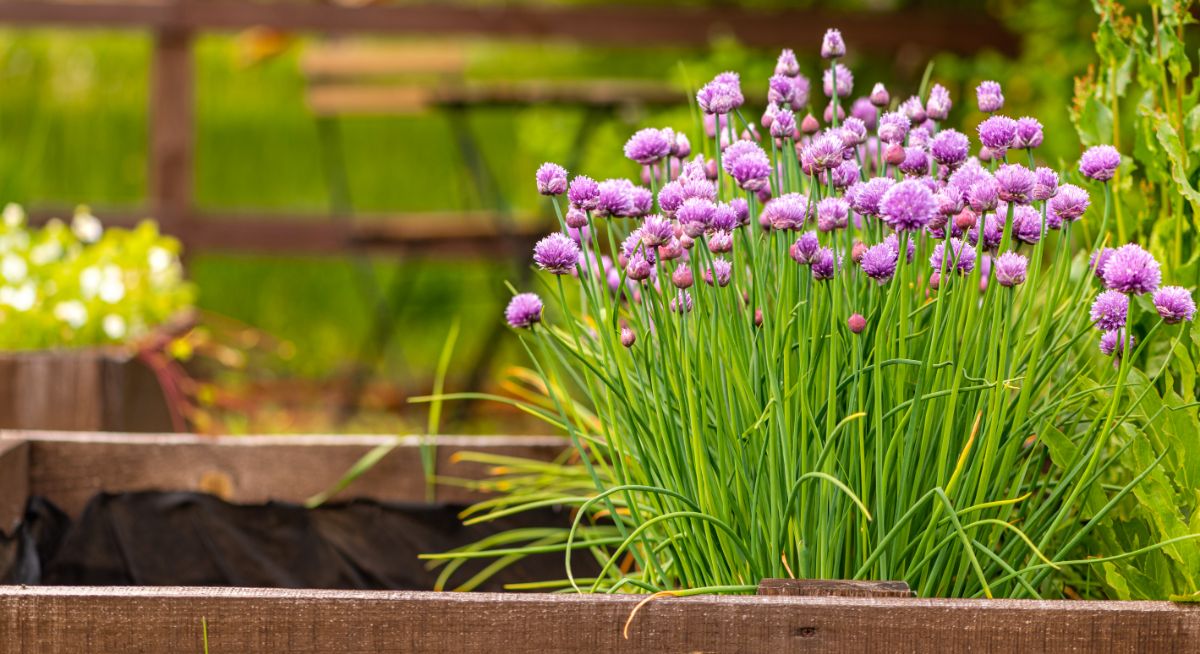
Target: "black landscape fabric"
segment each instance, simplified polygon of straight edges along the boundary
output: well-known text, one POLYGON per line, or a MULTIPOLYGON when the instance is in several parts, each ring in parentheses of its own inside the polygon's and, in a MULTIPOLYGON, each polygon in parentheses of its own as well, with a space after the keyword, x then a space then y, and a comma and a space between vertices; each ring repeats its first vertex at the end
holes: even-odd
MULTIPOLYGON (((356 501, 326 505, 312 510, 293 504, 235 505, 206 494, 175 492, 97 494, 75 522, 45 499, 31 498, 22 524, 11 537, 0 532, 0 583, 39 585, 127 585, 230 586, 296 588, 431 590, 440 570, 429 570, 417 554, 442 552, 508 529, 570 525, 566 511, 536 511, 465 528, 457 516, 462 507, 356 501)), ((565 578, 564 560, 561 553, 529 557, 507 567, 477 590, 503 590, 503 584, 565 578)), ((492 561, 472 561, 456 572, 448 589, 470 578, 492 561)), ((576 576, 595 575, 594 558, 580 551, 576 576)))

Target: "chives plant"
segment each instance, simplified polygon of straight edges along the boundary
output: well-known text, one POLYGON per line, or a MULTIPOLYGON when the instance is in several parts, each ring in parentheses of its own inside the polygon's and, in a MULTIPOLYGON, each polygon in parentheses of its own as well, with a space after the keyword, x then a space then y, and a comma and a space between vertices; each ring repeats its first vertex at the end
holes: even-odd
MULTIPOLYGON (((546 274, 544 292, 516 294, 505 315, 535 362, 518 405, 568 433, 575 457, 556 465, 479 457, 497 464, 503 494, 468 511, 469 522, 562 503, 576 508, 571 530, 519 530, 455 552, 426 557, 456 566, 469 557, 498 557, 497 566, 532 552, 563 551, 567 578, 536 587, 586 591, 750 592, 763 577, 905 579, 921 596, 1055 596, 1086 583, 1091 526, 1137 483, 1133 478, 1112 486, 1113 435, 1130 413, 1124 399, 1136 295, 1151 293, 1165 323, 1192 319, 1194 304, 1183 288, 1158 289, 1161 275, 1154 259, 1134 243, 1098 253, 1088 266, 1071 256, 1071 231, 1088 213, 1090 194, 1034 160, 1043 135, 1038 120, 1004 117, 1001 85, 980 84, 978 141, 942 125, 951 107, 950 95, 941 85, 894 105, 882 85, 855 102, 841 34, 831 30, 822 45, 825 126, 807 111, 809 86, 790 50, 781 55, 761 123, 747 120, 738 74, 723 72, 697 92, 705 151, 692 156, 690 141, 671 129, 642 129, 624 147, 646 186, 620 178, 598 182, 548 163, 536 172, 538 190, 552 200, 563 229, 536 243, 533 260, 546 274), (584 579, 573 572, 583 556, 599 571, 584 579), (1097 365, 1096 344, 1116 365, 1097 365)), ((1079 170, 1105 191, 1104 212, 1092 234, 1107 232, 1110 179, 1121 155, 1101 146, 1085 153, 1079 170)))

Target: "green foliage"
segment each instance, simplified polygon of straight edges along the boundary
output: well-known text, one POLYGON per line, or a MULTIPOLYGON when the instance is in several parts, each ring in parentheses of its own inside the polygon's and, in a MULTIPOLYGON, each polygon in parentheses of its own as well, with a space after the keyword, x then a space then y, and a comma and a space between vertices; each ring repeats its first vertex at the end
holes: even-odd
POLYGON ((193 305, 195 289, 183 279, 178 240, 161 235, 152 221, 144 221, 133 230, 103 229, 99 221, 84 207, 79 208, 70 226, 54 219, 41 229, 27 227, 22 209, 11 204, 4 209, 0 237, 0 350, 22 350, 90 346, 133 341, 193 305))

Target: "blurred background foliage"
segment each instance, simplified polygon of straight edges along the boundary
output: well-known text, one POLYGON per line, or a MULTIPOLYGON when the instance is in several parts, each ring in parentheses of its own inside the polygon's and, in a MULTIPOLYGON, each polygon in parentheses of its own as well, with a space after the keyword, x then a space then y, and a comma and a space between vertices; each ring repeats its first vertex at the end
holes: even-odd
MULTIPOLYGON (((102 220, 107 210, 145 205, 149 37, 125 31, 0 30, 0 200, 35 206, 69 207, 86 201, 102 220)), ((196 202, 203 209, 326 212, 331 206, 316 118, 306 104, 307 81, 299 62, 320 36, 249 33, 201 37, 196 48, 197 89, 196 202)), ((373 324, 371 299, 360 291, 355 264, 347 258, 269 257, 199 253, 188 261, 200 308, 228 323, 255 328, 277 344, 250 378, 236 377, 209 394, 256 387, 263 379, 320 385, 346 376, 373 324)), ((950 89, 956 104, 950 119, 972 133, 981 116, 974 110, 973 87, 985 78, 1004 82, 1007 114, 1037 116, 1047 128, 1043 157, 1070 164, 1081 150, 1071 119, 1072 78, 1085 73, 1092 58, 1096 15, 1088 0, 1003 0, 979 2, 861 0, 857 2, 810 1, 800 4, 822 10, 887 12, 923 9, 987 12, 1018 36, 1021 51, 1015 58, 984 50, 969 56, 937 55, 932 77, 950 89)), ((456 317, 466 326, 456 346, 446 388, 459 389, 482 350, 507 296, 504 285, 525 262, 377 260, 371 272, 381 280, 404 279, 409 283, 393 340, 375 367, 354 420, 337 425, 341 430, 419 430, 425 409, 406 406, 405 396, 427 392, 443 337, 456 317)), ((338 118, 354 210, 368 212, 485 209, 489 201, 477 194, 454 141, 456 125, 441 113, 417 115, 338 118)), ((721 70, 740 70, 745 88, 765 87, 777 53, 749 49, 719 37, 703 50, 668 48, 602 48, 526 42, 466 41, 468 79, 642 78, 691 89, 721 70)), ((548 213, 533 189, 532 172, 544 160, 565 161, 584 116, 579 110, 531 107, 471 109, 467 122, 505 198, 520 213, 548 213)), ((581 165, 592 177, 635 175, 637 169, 620 155, 623 140, 641 125, 691 124, 685 107, 582 126, 594 132, 581 165)), ((902 51, 887 59, 856 53, 848 43, 858 96, 880 80, 900 99, 916 91, 927 60, 902 51)), ((330 429, 330 420, 278 411, 263 420, 230 419, 211 426, 225 431, 330 429)), ((480 411, 445 427, 462 432, 504 429, 480 411)), ((817 43, 794 43, 808 77, 818 79, 817 43)), ((503 350, 494 372, 517 354, 503 350)), ((784 3, 752 0, 744 6, 777 6, 784 3)))

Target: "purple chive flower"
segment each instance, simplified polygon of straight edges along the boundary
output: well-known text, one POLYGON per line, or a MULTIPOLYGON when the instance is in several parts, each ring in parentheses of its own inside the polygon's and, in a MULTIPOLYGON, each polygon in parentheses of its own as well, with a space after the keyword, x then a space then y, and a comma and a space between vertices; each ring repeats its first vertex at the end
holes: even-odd
POLYGON ((678 158, 683 159, 687 157, 691 154, 691 147, 690 142, 686 134, 682 132, 676 132, 671 151, 671 155, 678 158))
POLYGON ((773 138, 794 138, 797 130, 797 126, 794 113, 789 108, 780 108, 776 113, 770 128, 770 133, 773 138))
POLYGON ((965 206, 965 198, 961 191, 956 187, 951 185, 946 185, 940 189, 934 194, 938 205, 938 213, 941 214, 943 222, 949 217, 959 214, 965 206))
POLYGON ((633 214, 636 209, 634 202, 633 192, 634 184, 628 180, 619 178, 606 180, 600 183, 595 212, 600 216, 619 217, 627 217, 633 214))
POLYGON ((666 183, 660 190, 658 198, 660 210, 667 216, 673 217, 679 207, 687 197, 684 185, 681 181, 677 180, 666 183))
POLYGON ((912 96, 899 105, 899 111, 907 117, 912 125, 918 125, 922 123, 926 120, 926 112, 923 104, 918 96, 912 96))
POLYGON ((693 307, 693 300, 691 294, 686 291, 680 290, 675 298, 672 298, 669 303, 670 311, 674 313, 688 313, 692 311, 693 307))
POLYGON ((627 217, 642 217, 652 212, 653 208, 654 197, 651 191, 645 187, 633 185, 630 191, 630 195, 634 209, 629 213, 627 217))
POLYGON ((777 230, 799 230, 807 219, 808 207, 808 200, 804 195, 797 193, 788 193, 768 201, 763 207, 762 216, 767 219, 772 227, 777 230))
POLYGON ((862 214, 872 216, 880 215, 880 207, 882 199, 896 183, 892 178, 884 177, 877 177, 853 186, 858 190, 854 192, 852 201, 854 210, 862 214))
POLYGON ((844 121, 840 127, 844 143, 848 146, 861 145, 867 142, 868 136, 868 129, 864 120, 855 116, 851 116, 844 121))
POLYGON ((838 257, 836 263, 833 250, 827 247, 821 247, 811 261, 811 266, 810 270, 814 280, 821 281, 832 279, 836 270, 840 265, 840 257, 838 257))
POLYGON ((988 176, 975 183, 967 192, 967 202, 975 212, 981 214, 995 209, 998 203, 1000 187, 998 182, 995 178, 988 176))
POLYGON ((562 195, 566 191, 568 186, 567 181, 567 172, 562 166, 548 162, 542 164, 535 174, 538 192, 543 195, 552 196, 562 195))
POLYGON ((769 105, 784 106, 790 106, 794 93, 795 88, 791 77, 777 74, 773 76, 769 79, 767 100, 769 105))
POLYGON ((653 263, 650 257, 648 257, 645 247, 638 249, 629 255, 625 269, 626 277, 636 282, 640 282, 649 278, 653 272, 653 263))
POLYGON ((931 191, 925 184, 915 180, 906 180, 898 183, 886 192, 880 202, 880 209, 882 217, 887 224, 897 231, 916 230, 924 227, 936 213, 938 208, 931 191))
POLYGON ((930 258, 930 264, 933 270, 940 272, 944 262, 948 269, 952 269, 960 274, 968 274, 973 270, 977 256, 974 248, 969 244, 957 238, 950 238, 952 258, 950 261, 944 261, 944 243, 940 242, 935 245, 930 258))
POLYGON ((1104 279, 1104 269, 1111 257, 1116 251, 1112 248, 1105 247, 1094 253, 1089 258, 1089 266, 1096 277, 1102 280, 1104 279))
POLYGON ((643 222, 639 230, 643 244, 649 247, 656 247, 667 244, 674 236, 674 227, 669 220, 657 215, 649 215, 643 222))
POLYGON ((703 271, 703 278, 708 285, 713 285, 715 276, 716 285, 720 287, 724 287, 728 285, 731 280, 732 267, 729 261, 718 257, 712 260, 711 266, 706 266, 703 271))
POLYGON ((873 88, 869 97, 870 102, 876 107, 879 108, 886 107, 890 102, 890 96, 885 86, 881 83, 876 83, 873 88))
POLYGON ((899 112, 887 112, 880 117, 877 135, 882 142, 890 144, 898 144, 902 142, 907 134, 911 124, 907 116, 899 112))
POLYGON ((718 75, 710 82, 700 89, 697 95, 697 103, 705 113, 719 115, 727 114, 741 106, 745 102, 740 86, 740 78, 736 73, 727 72, 718 75))
POLYGON ((692 238, 697 238, 710 228, 717 206, 710 200, 699 198, 688 198, 680 206, 676 212, 676 217, 685 234, 692 238))
POLYGON ((653 128, 646 128, 638 131, 631 136, 624 146, 625 157, 643 165, 651 165, 670 155, 673 144, 673 133, 669 130, 664 130, 653 128))
POLYGON ((794 51, 790 49, 783 49, 779 55, 774 73, 790 77, 794 77, 798 75, 800 71, 800 67, 794 51))
POLYGON ((1039 147, 1043 141, 1043 127, 1039 121, 1035 118, 1026 116, 1017 120, 1017 134, 1012 147, 1016 149, 1031 149, 1039 147))
POLYGON ((666 261, 678 259, 683 256, 683 248, 677 236, 673 237, 668 243, 657 248, 657 257, 666 261))
POLYGON ((1057 194, 1048 201, 1048 216, 1053 216, 1060 222, 1073 222, 1079 219, 1087 209, 1090 203, 1089 194, 1083 189, 1072 184, 1064 184, 1058 188, 1057 194))
POLYGON ((977 245, 984 250, 993 250, 997 248, 1002 240, 1004 225, 1004 221, 993 213, 989 213, 982 219, 983 225, 982 241, 980 241, 979 229, 978 225, 971 227, 968 232, 968 239, 973 243, 977 245))
POLYGON ((857 162, 851 159, 843 162, 828 172, 834 187, 839 189, 846 188, 860 180, 860 170, 857 162))
POLYGON ((996 115, 985 120, 978 126, 978 134, 982 144, 998 157, 1012 146, 1017 133, 1017 121, 1005 116, 996 115))
POLYGON ((1125 326, 1129 307, 1129 300, 1128 296, 1115 290, 1105 290, 1098 295, 1093 304, 1090 311, 1090 318, 1097 328, 1104 331, 1120 329, 1125 326))
POLYGON ((1121 155, 1115 148, 1109 145, 1100 145, 1092 147, 1085 151, 1080 160, 1079 169, 1083 175, 1094 180, 1105 182, 1112 179, 1121 162, 1121 155))
POLYGON ((801 163, 806 173, 815 174, 838 165, 844 160, 842 154, 844 147, 844 142, 839 134, 830 131, 826 132, 812 139, 801 151, 801 163))
POLYGON ((850 331, 855 334, 861 333, 865 328, 867 324, 866 318, 859 313, 853 313, 848 319, 847 324, 850 331))
POLYGON ((736 217, 738 225, 743 225, 748 223, 749 219, 749 208, 747 200, 743 198, 735 198, 728 203, 728 205, 733 211, 736 217))
POLYGON ((736 180, 741 189, 753 191, 757 191, 767 186, 771 171, 769 158, 758 144, 747 140, 740 140, 728 147, 725 151, 722 163, 725 171, 736 180))
POLYGON ((1107 331, 1100 337, 1099 348, 1101 353, 1107 356, 1112 356, 1115 354, 1118 360, 1123 353, 1126 345, 1130 347, 1134 345, 1135 340, 1124 328, 1107 331))
POLYGON ((867 248, 861 258, 860 265, 867 276, 875 280, 882 285, 891 279, 895 272, 898 262, 898 252, 889 242, 883 242, 867 248))
POLYGON ((1058 192, 1058 188, 1059 180, 1057 172, 1047 167, 1038 167, 1035 172, 1035 183, 1031 195, 1031 199, 1039 201, 1045 201, 1054 197, 1058 192))
POLYGON ((790 256, 797 262, 803 264, 811 264, 814 260, 821 246, 816 232, 809 231, 799 236, 795 242, 790 246, 789 251, 790 256))
POLYGON ((930 152, 934 160, 942 166, 953 167, 960 165, 966 160, 969 154, 969 140, 967 136, 953 129, 945 129, 934 136, 931 142, 930 152))
POLYGON ((594 211, 597 207, 600 193, 599 184, 588 176, 581 175, 576 177, 571 181, 567 194, 570 203, 584 211, 594 211))
POLYGON ((1153 296, 1153 302, 1159 314, 1167 324, 1175 324, 1181 321, 1192 321, 1196 310, 1196 306, 1190 292, 1185 288, 1178 286, 1166 286, 1159 289, 1153 296))
POLYGON ((716 207, 710 222, 710 230, 715 231, 720 231, 731 232, 739 225, 737 211, 730 204, 720 203, 716 207))
POLYGON ((986 179, 991 178, 991 174, 980 164, 978 160, 971 158, 965 161, 951 173, 947 180, 947 184, 957 187, 965 196, 968 193, 971 187, 977 183, 986 179))
POLYGON ((835 29, 828 29, 825 34, 822 42, 821 53, 822 58, 831 59, 841 57, 845 55, 845 44, 839 30, 835 29))
POLYGON ((925 112, 928 118, 937 121, 942 121, 946 119, 952 106, 952 104, 949 92, 945 87, 939 84, 934 84, 929 93, 929 97, 926 103, 925 112))
POLYGON ((834 74, 836 74, 837 90, 837 94, 839 98, 850 97, 853 86, 853 76, 850 70, 840 63, 835 63, 832 69, 826 69, 823 74, 823 88, 824 94, 828 97, 833 97, 833 88, 834 74))
POLYGON ((995 171, 995 178, 999 186, 999 198, 1006 202, 1024 204, 1028 202, 1032 193, 1037 180, 1035 174, 1026 167, 1020 164, 1003 164, 995 171))
POLYGON ((558 275, 567 274, 573 271, 578 263, 581 253, 578 245, 569 237, 559 232, 555 232, 538 241, 534 248, 534 261, 544 270, 558 275))
POLYGON ((810 82, 808 78, 802 75, 797 74, 791 78, 793 88, 790 103, 791 108, 793 112, 798 111, 808 105, 811 88, 810 82))
POLYGON ((1012 287, 1025 282, 1027 267, 1027 260, 1025 256, 1012 252, 1005 252, 997 257, 994 263, 994 269, 997 282, 1003 287, 1012 287))
POLYGON ((868 97, 859 97, 853 102, 850 113, 851 117, 857 119, 862 122, 864 126, 869 132, 875 130, 877 116, 876 109, 868 97))
POLYGON ((1107 288, 1130 294, 1139 294, 1152 292, 1157 289, 1161 281, 1161 273, 1159 264, 1150 253, 1137 244, 1130 243, 1117 248, 1104 265, 1103 278, 1107 288))
POLYGON ((978 106, 980 111, 986 113, 993 113, 1000 110, 1003 106, 1004 102, 1004 97, 999 83, 994 81, 982 81, 976 89, 976 94, 978 106))
POLYGON ((1012 232, 1013 237, 1019 241, 1030 244, 1036 244, 1042 236, 1042 226, 1041 217, 1038 211, 1027 205, 1016 205, 1014 209, 1012 232))
POLYGON ((540 322, 543 309, 543 304, 539 296, 533 293, 523 293, 514 296, 507 306, 505 312, 505 319, 512 328, 530 328, 536 323, 540 322))
POLYGON ((907 175, 916 176, 921 176, 927 174, 929 170, 929 160, 925 150, 919 147, 908 147, 904 149, 905 155, 905 159, 899 166, 900 170, 907 175))
POLYGON ((817 207, 817 217, 818 229, 823 232, 828 232, 847 227, 848 222, 849 204, 845 199, 837 197, 828 197, 820 201, 817 207))

